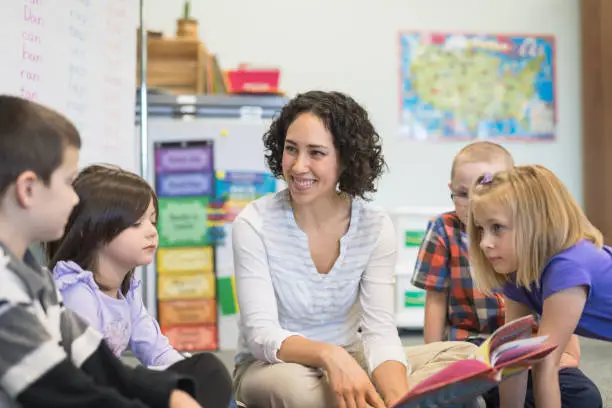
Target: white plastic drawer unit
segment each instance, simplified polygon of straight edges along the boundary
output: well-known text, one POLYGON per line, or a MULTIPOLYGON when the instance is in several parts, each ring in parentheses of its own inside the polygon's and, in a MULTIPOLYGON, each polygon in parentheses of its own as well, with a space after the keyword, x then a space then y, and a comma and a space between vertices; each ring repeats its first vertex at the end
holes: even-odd
POLYGON ((413 286, 411 281, 420 245, 429 221, 433 217, 448 210, 447 208, 433 207, 401 207, 388 211, 397 233, 397 243, 398 255, 396 269, 395 312, 397 328, 406 329, 423 329, 424 313, 425 291, 413 286))

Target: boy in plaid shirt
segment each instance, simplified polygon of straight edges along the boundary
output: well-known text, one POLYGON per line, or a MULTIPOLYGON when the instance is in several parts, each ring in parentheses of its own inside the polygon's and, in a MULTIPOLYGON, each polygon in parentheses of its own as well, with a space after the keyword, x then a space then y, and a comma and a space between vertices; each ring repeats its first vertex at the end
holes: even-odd
POLYGON ((504 323, 504 305, 501 293, 495 293, 493 297, 486 297, 476 289, 472 279, 467 250, 467 236, 465 229, 467 218, 469 188, 478 176, 484 173, 493 173, 514 167, 513 158, 507 150, 493 142, 476 142, 466 146, 458 153, 453 162, 449 187, 455 210, 438 216, 430 221, 420 249, 412 281, 413 285, 427 291, 425 310, 425 343, 447 340, 458 341, 467 340, 479 344, 504 323))
MULTIPOLYGON (((487 297, 477 290, 471 274, 468 253, 466 228, 468 209, 468 195, 470 187, 480 175, 507 170, 514 166, 514 161, 510 153, 500 145, 486 141, 477 141, 466 146, 455 156, 452 166, 449 187, 455 210, 439 215, 430 221, 420 248, 412 280, 413 285, 427 291, 425 306, 424 337, 426 343, 441 341, 467 341, 479 345, 499 327, 505 323, 505 310, 501 289, 491 297, 487 297)), ((561 360, 560 382, 562 383, 563 407, 581 406, 601 406, 601 397, 595 385, 577 368, 580 354, 577 337, 573 336, 561 360)), ((487 406, 498 406, 496 391, 486 396, 487 406)), ((525 407, 535 406, 530 381, 525 407)))

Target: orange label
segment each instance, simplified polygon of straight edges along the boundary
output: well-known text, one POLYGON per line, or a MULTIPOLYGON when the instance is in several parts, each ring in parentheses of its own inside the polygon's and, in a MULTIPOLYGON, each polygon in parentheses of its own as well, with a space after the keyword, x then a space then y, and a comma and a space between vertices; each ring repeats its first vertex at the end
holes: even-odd
POLYGON ((216 323, 216 314, 215 299, 207 299, 205 300, 196 300, 164 301, 159 303, 159 323, 163 326, 203 324, 216 323))

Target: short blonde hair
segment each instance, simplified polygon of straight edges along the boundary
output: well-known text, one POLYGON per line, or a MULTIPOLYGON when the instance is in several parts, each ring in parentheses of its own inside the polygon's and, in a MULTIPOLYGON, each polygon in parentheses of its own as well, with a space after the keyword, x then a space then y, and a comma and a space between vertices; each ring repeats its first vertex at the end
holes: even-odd
POLYGON ((468 163, 488 163, 500 160, 504 160, 508 169, 514 167, 514 160, 509 151, 502 146, 496 143, 488 141, 476 141, 465 146, 457 153, 453 161, 451 169, 451 180, 453 180, 456 172, 456 167, 461 164, 468 163))
POLYGON ((600 247, 604 244, 601 232, 592 225, 562 182, 550 170, 538 165, 516 166, 510 171, 496 173, 490 182, 483 180, 485 176, 480 176, 471 188, 467 229, 469 238, 469 257, 477 288, 486 294, 491 294, 493 289, 501 287, 507 280, 507 276, 496 273, 480 247, 481 233, 474 222, 474 212, 496 207, 507 209, 514 233, 515 252, 518 260, 516 279, 517 285, 529 288, 533 282, 538 283, 541 272, 551 257, 585 239, 600 247))

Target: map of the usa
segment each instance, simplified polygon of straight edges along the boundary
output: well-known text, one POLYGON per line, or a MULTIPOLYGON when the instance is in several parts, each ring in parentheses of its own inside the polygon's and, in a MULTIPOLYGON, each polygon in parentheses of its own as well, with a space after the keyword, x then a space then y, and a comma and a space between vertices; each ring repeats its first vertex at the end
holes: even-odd
POLYGON ((412 139, 449 140, 481 139, 540 140, 554 139, 556 118, 555 104, 554 41, 552 37, 536 36, 532 37, 430 33, 401 33, 400 38, 401 68, 401 130, 403 135, 412 139))

